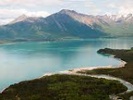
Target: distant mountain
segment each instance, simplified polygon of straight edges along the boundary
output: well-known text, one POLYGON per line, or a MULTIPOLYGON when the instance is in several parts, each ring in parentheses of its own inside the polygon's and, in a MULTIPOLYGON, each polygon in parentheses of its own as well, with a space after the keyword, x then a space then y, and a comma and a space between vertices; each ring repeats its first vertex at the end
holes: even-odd
POLYGON ((110 37, 112 37, 133 36, 133 27, 132 29, 133 23, 133 18, 132 14, 127 15, 126 17, 122 16, 118 16, 114 15, 110 16, 105 15, 103 16, 96 16, 81 14, 76 12, 72 10, 68 10, 64 9, 59 12, 51 15, 45 18, 39 17, 40 18, 34 17, 28 17, 25 15, 23 15, 17 18, 13 21, 6 25, 2 26, 0 26, 0 40, 19 41, 30 41, 28 40, 36 41, 47 40, 49 41, 54 40, 67 39, 71 38, 73 39, 80 38, 84 39, 89 38, 110 37))
POLYGON ((120 15, 109 15, 111 16, 106 15, 100 16, 101 15, 96 16, 90 15, 81 14, 74 11, 67 10, 63 10, 60 12, 68 14, 70 16, 77 21, 81 23, 83 23, 88 26, 92 28, 93 29, 98 30, 104 33, 107 33, 105 34, 109 37, 121 37, 125 36, 123 37, 133 36, 133 16, 132 14, 124 15, 126 16, 120 15))
POLYGON ((19 17, 7 25, 0 27, 0 39, 15 40, 19 41, 26 40, 57 40, 65 38, 95 38, 100 37, 105 35, 104 33, 96 29, 94 29, 89 26, 74 19, 75 18, 71 16, 68 14, 76 13, 75 11, 67 10, 63 10, 59 12, 47 17, 48 18, 38 18, 28 17, 24 16, 24 15, 19 17))
POLYGON ((97 23, 98 25, 102 27, 102 29, 106 34, 107 32, 109 36, 118 37, 122 37, 120 36, 126 37, 133 36, 133 18, 132 14, 128 14, 130 15, 122 16, 124 15, 118 16, 114 15, 110 16, 103 16, 97 17, 100 21, 101 19, 101 23, 97 23))
POLYGON ((18 22, 25 21, 28 17, 27 16, 23 14, 23 15, 20 16, 14 20, 10 23, 8 24, 13 24, 18 22))

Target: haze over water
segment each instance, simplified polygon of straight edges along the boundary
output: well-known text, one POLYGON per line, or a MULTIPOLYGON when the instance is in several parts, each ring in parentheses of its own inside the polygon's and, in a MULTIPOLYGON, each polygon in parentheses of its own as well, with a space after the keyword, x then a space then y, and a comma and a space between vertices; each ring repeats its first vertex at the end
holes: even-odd
POLYGON ((106 57, 99 54, 97 54, 97 50, 101 49, 102 48, 108 48, 127 49, 132 47, 133 40, 125 38, 126 39, 100 39, 80 40, 67 41, 51 42, 34 42, 22 43, 6 44, 0 45, 0 90, 1 90, 6 87, 17 82, 37 78, 41 76, 46 73, 53 73, 61 71, 66 70, 83 67, 89 67, 95 66, 93 67, 100 66, 106 66, 111 65, 116 66, 121 62, 111 57, 106 57))

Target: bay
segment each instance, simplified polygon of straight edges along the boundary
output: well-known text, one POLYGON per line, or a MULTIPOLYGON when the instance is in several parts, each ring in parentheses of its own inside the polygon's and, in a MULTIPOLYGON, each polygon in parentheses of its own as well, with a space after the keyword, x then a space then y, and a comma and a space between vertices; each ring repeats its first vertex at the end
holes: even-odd
POLYGON ((29 80, 40 77, 44 74, 49 73, 57 73, 57 72, 76 68, 89 67, 103 66, 107 66, 111 65, 116 66, 120 63, 120 61, 116 59, 110 57, 97 54, 97 50, 104 48, 125 49, 131 48, 133 45, 133 39, 131 38, 121 38, 117 39, 98 39, 78 40, 61 41, 53 42, 26 42, 16 43, 4 44, 0 45, 0 90, 1 90, 10 85, 21 81, 28 80, 29 80))

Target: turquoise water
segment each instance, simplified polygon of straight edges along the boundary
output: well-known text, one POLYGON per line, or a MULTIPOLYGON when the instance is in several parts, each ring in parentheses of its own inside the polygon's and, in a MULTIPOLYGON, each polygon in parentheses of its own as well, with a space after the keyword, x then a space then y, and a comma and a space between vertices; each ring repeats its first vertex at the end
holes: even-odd
POLYGON ((46 73, 53 73, 65 70, 67 70, 81 67, 94 66, 103 66, 112 65, 116 66, 120 63, 119 61, 115 59, 110 57, 106 57, 99 54, 97 54, 97 50, 102 48, 111 47, 109 48, 125 49, 129 48, 133 46, 133 40, 131 39, 92 39, 88 40, 80 40, 52 42, 36 42, 20 43, 8 44, 0 45, 0 90, 10 85, 20 81, 32 79, 37 78, 41 76, 46 73))

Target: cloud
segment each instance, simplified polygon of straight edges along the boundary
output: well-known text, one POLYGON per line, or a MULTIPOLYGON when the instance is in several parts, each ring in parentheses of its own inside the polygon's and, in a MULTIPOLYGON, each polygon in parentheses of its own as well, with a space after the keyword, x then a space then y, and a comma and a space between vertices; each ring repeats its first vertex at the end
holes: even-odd
POLYGON ((99 14, 101 12, 101 8, 100 10, 95 3, 89 0, 85 0, 87 1, 84 1, 84 8, 85 6, 88 11, 88 13, 95 15, 99 14))
POLYGON ((15 18, 16 18, 21 15, 24 14, 28 16, 41 17, 45 17, 51 14, 47 13, 49 12, 43 11, 29 11, 25 9, 0 9, 0 15, 3 15, 1 16, 0 17, 0 24, 6 24, 11 21, 15 18))
POLYGON ((0 0, 0 4, 1 6, 14 5, 21 5, 26 6, 24 5, 28 6, 26 5, 31 6, 29 5, 33 6, 44 5, 44 6, 46 5, 50 6, 48 5, 53 5, 61 3, 62 0, 0 0))
POLYGON ((50 14, 57 12, 62 9, 69 9, 76 10, 76 11, 81 13, 97 15, 100 14, 125 14, 132 13, 133 15, 133 8, 132 3, 133 5, 133 0, 100 0, 102 1, 96 0, 0 0, 0 23, 2 22, 6 22, 11 19, 15 18, 23 14, 25 14, 31 16, 42 16, 44 17, 49 15, 50 14))
POLYGON ((47 7, 51 8, 55 5, 61 4, 62 0, 0 0, 0 23, 6 23, 12 19, 13 19, 23 14, 25 14, 29 16, 33 16, 38 17, 40 16, 45 17, 49 15, 50 15, 48 11, 44 9, 47 7))
POLYGON ((78 12, 88 14, 94 14, 95 15, 99 13, 100 11, 100 10, 93 1, 94 0, 62 0, 62 3, 60 3, 60 7, 62 8, 76 10, 78 12))
POLYGON ((0 25, 4 25, 9 23, 10 22, 14 20, 15 19, 0 19, 0 25))
POLYGON ((98 14, 96 13, 100 12, 100 8, 99 10, 94 3, 90 0, 38 0, 40 1, 36 0, 0 0, 0 15, 3 15, 1 16, 0 17, 0 23, 4 23, 4 22, 6 23, 12 19, 13 19, 23 14, 25 14, 29 16, 41 16, 45 17, 51 14, 59 11, 60 10, 66 8, 64 9, 69 9, 76 10, 78 12, 89 14, 98 14), (82 8, 81 6, 82 4, 82 8))
POLYGON ((115 0, 111 1, 108 0, 108 2, 106 4, 107 9, 114 9, 114 11, 117 15, 118 14, 126 15, 124 14, 128 15, 126 14, 132 13, 133 15, 133 5, 132 7, 133 1, 131 0, 126 0, 120 1, 122 0, 117 0, 117 3, 115 0), (114 1, 114 2, 113 3, 113 1, 114 1))
POLYGON ((55 9, 58 10, 56 9, 61 9, 65 8, 72 9, 80 11, 80 9, 84 12, 94 14, 105 13, 113 13, 111 12, 120 13, 126 13, 133 12, 133 8, 132 3, 133 5, 133 0, 122 0, 124 1, 118 0, 105 0, 101 1, 97 0, 38 0, 40 1, 36 0, 0 0, 0 8, 5 7, 3 8, 14 9, 12 8, 17 9, 30 9, 32 11, 38 10, 42 10, 47 9, 45 10, 50 10, 54 11, 55 9))
POLYGON ((12 18, 18 17, 19 16, 23 14, 25 14, 29 16, 34 16, 39 17, 40 16, 45 17, 49 15, 49 13, 45 11, 34 11, 36 12, 32 11, 29 11, 25 9, 0 9, 0 15, 3 15, 1 16, 0 17, 1 19, 12 18))
POLYGON ((121 6, 120 4, 119 7, 119 13, 126 14, 132 13, 133 15, 133 5, 132 7, 133 1, 131 0, 125 0, 127 1, 123 1, 121 6))

